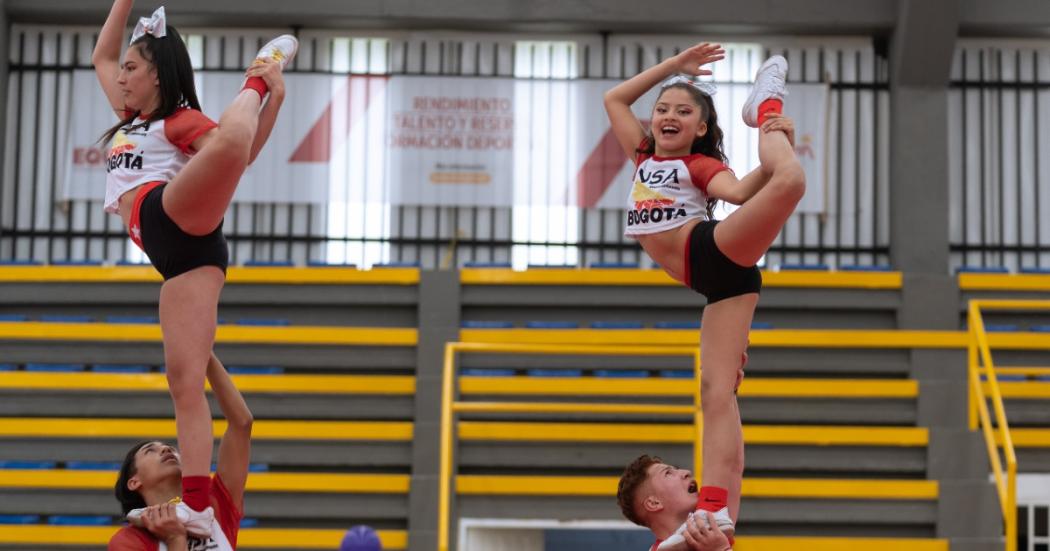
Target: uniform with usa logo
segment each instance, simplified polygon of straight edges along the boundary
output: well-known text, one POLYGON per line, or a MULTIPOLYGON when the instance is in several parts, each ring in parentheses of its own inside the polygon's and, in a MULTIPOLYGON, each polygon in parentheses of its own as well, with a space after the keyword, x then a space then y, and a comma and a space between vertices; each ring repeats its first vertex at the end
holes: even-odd
POLYGON ((707 185, 717 173, 730 169, 723 163, 702 153, 678 157, 663 157, 641 152, 636 159, 632 188, 628 200, 625 235, 630 236, 658 233, 680 226, 690 220, 697 219, 705 220, 709 218, 707 208, 708 197, 706 193, 707 185))

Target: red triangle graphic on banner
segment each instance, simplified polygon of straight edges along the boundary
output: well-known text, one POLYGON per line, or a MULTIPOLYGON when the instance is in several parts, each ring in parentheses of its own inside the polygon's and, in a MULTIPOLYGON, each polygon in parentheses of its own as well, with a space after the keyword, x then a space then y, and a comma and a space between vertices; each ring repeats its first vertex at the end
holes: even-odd
POLYGON ((372 98, 384 92, 389 76, 372 76, 352 75, 347 78, 346 84, 335 95, 320 117, 297 147, 289 160, 290 163, 326 163, 330 161, 333 148, 340 146, 349 135, 354 123, 364 117, 372 98), (335 105, 346 105, 346 116, 334 121, 333 113, 335 105), (352 103, 354 89, 363 87, 364 102, 352 103))
MULTIPOLYGON (((577 183, 578 206, 582 208, 594 208, 612 184, 615 177, 620 171, 627 159, 613 131, 609 128, 589 155, 578 174, 577 183)), ((650 120, 644 120, 640 123, 645 127, 650 125, 650 120)))

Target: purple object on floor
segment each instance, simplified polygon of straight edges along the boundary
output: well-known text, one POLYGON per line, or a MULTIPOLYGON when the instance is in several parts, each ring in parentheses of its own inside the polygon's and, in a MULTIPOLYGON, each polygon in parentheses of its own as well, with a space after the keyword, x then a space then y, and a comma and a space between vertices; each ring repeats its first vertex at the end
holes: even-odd
POLYGON ((378 536, 375 531, 370 527, 362 525, 358 525, 349 529, 345 535, 340 545, 340 551, 381 551, 382 546, 378 536))

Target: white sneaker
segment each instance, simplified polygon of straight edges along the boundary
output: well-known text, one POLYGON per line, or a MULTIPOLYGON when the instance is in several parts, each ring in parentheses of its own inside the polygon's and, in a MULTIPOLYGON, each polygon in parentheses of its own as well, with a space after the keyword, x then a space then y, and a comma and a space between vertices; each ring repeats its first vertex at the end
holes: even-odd
MULTIPOLYGON (((203 511, 195 511, 190 508, 183 502, 179 501, 176 506, 176 515, 179 520, 186 528, 188 534, 199 538, 210 538, 212 534, 212 526, 214 519, 214 512, 213 508, 209 506, 203 511)), ((142 515, 147 508, 138 508, 129 512, 126 517, 129 522, 134 526, 143 527, 142 515)))
MULTIPOLYGON (((728 508, 725 507, 716 512, 703 512, 705 515, 698 517, 708 524, 712 518, 720 530, 728 536, 732 537, 735 532, 735 527, 733 522, 729 515, 728 508)), ((689 551, 683 534, 688 527, 686 522, 670 536, 657 547, 657 551, 689 551)), ((698 514, 703 511, 697 511, 698 514)))
POLYGON ((285 34, 275 38, 262 47, 256 55, 256 60, 265 59, 272 59, 281 64, 282 70, 286 68, 291 62, 297 52, 299 43, 295 37, 289 34, 285 34))
POLYGON ((785 87, 786 76, 788 68, 787 60, 779 55, 774 55, 764 62, 757 71, 752 89, 744 105, 742 112, 743 120, 748 127, 759 128, 758 115, 758 109, 762 102, 769 99, 783 99, 787 94, 785 87))

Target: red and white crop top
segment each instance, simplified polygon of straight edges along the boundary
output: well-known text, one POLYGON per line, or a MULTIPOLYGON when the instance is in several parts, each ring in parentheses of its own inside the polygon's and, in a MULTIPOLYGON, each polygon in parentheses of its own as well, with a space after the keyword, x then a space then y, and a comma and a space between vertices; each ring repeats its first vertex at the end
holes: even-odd
POLYGON ((632 236, 656 233, 672 229, 696 218, 707 219, 707 185, 715 175, 730 168, 719 160, 702 154, 694 154, 678 157, 663 157, 641 153, 637 156, 631 192, 628 197, 627 220, 624 235, 632 236))
POLYGON ((218 127, 216 123, 199 111, 188 108, 180 108, 167 118, 147 123, 141 116, 122 128, 115 134, 107 155, 107 181, 104 207, 106 212, 118 213, 120 195, 145 183, 156 181, 168 182, 172 180, 177 172, 186 164, 192 155, 191 144, 202 135, 213 128, 218 127))

